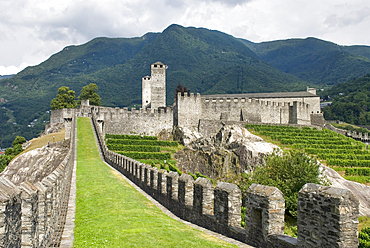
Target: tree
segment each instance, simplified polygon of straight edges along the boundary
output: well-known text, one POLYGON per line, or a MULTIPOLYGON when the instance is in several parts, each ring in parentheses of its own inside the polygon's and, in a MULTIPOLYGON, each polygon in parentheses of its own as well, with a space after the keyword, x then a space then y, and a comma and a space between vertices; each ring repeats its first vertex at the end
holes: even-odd
POLYGON ((58 89, 58 93, 56 97, 57 98, 52 99, 51 104, 51 106, 50 104, 52 110, 66 108, 75 108, 77 105, 75 99, 75 91, 69 89, 69 87, 63 86, 58 89))
POLYGON ((176 89, 175 90, 175 97, 177 100, 177 95, 180 91, 182 97, 183 96, 186 94, 188 96, 190 96, 190 90, 187 89, 187 87, 184 87, 179 83, 176 89))
POLYGON ((20 136, 16 136, 16 137, 12 144, 13 147, 18 144, 22 145, 22 144, 26 142, 26 139, 24 137, 20 136))
POLYGON ((266 165, 255 169, 253 173, 245 175, 244 185, 241 187, 244 189, 248 187, 253 183, 272 186, 276 187, 281 190, 284 196, 287 212, 296 218, 298 195, 299 190, 307 183, 323 184, 328 185, 326 178, 321 176, 320 170, 320 166, 316 159, 312 159, 302 152, 296 151, 291 151, 289 152, 284 152, 282 155, 275 152, 266 158, 266 165))
POLYGON ((77 104, 79 105, 81 104, 81 100, 89 100, 90 105, 101 106, 101 99, 99 95, 97 93, 98 87, 96 84, 92 83, 90 83, 90 84, 83 87, 79 96, 78 97, 77 104))

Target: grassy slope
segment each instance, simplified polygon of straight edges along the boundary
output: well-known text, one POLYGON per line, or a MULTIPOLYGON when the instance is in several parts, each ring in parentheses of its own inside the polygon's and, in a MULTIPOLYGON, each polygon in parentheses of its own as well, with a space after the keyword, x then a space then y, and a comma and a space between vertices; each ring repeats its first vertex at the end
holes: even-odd
POLYGON ((105 165, 100 159, 90 123, 89 118, 78 118, 78 125, 77 188, 75 232, 74 247, 236 247, 231 245, 176 221, 166 215, 125 181, 121 178, 119 174, 105 165))

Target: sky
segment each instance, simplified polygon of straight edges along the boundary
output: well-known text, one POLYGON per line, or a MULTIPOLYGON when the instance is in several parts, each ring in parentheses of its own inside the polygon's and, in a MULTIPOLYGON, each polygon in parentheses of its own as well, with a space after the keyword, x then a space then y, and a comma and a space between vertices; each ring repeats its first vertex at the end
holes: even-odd
POLYGON ((212 0, 94 0, 0 0, 0 75, 14 74, 29 66, 36 65, 44 61, 67 46, 83 44, 97 37, 139 37, 148 32, 161 32, 172 24, 177 24, 187 27, 201 27, 219 31, 255 42, 259 42, 295 38, 315 37, 341 45, 370 45, 370 0, 212 0))

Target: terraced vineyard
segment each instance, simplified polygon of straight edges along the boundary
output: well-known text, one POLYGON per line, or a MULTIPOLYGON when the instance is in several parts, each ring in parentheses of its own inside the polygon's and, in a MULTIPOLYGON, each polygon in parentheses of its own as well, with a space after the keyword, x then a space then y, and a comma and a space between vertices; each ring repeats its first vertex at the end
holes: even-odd
POLYGON ((131 158, 139 161, 143 163, 148 164, 155 165, 161 168, 166 167, 170 165, 176 165, 176 161, 173 157, 173 154, 182 148, 177 142, 171 141, 164 141, 158 140, 156 136, 127 135, 123 135, 105 134, 106 142, 108 149, 131 158))
POLYGON ((370 153, 362 142, 356 141, 353 139, 326 129, 321 131, 314 128, 306 127, 299 128, 297 127, 247 124, 246 128, 254 133, 254 134, 262 136, 284 148, 301 150, 310 155, 315 157, 323 163, 338 171, 346 179, 363 183, 370 183, 370 153))

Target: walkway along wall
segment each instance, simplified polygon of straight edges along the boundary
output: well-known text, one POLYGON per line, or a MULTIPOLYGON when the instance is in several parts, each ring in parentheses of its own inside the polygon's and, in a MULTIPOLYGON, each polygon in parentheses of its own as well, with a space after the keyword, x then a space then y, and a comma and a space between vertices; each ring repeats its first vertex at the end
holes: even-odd
POLYGON ((359 203, 351 191, 330 187, 311 184, 306 184, 299 193, 298 210, 298 239, 284 235, 284 220, 285 204, 283 196, 280 190, 274 187, 252 184, 247 193, 246 204, 246 229, 241 228, 241 206, 242 202, 240 189, 234 184, 221 182, 214 188, 211 182, 205 178, 198 178, 195 182, 190 175, 185 174, 179 175, 175 172, 169 172, 144 164, 132 159, 108 150, 96 119, 93 112, 93 125, 103 157, 107 162, 140 187, 176 215, 183 219, 208 229, 257 247, 358 247, 357 227, 359 212, 359 203))
POLYGON ((60 229, 63 228, 62 224, 64 220, 64 216, 63 212, 64 204, 68 201, 70 184, 73 170, 75 154, 75 135, 76 119, 74 116, 71 125, 70 150, 59 166, 49 175, 40 181, 33 184, 27 181, 17 186, 5 177, 0 176, 0 247, 48 247, 52 243, 60 241, 60 229))

